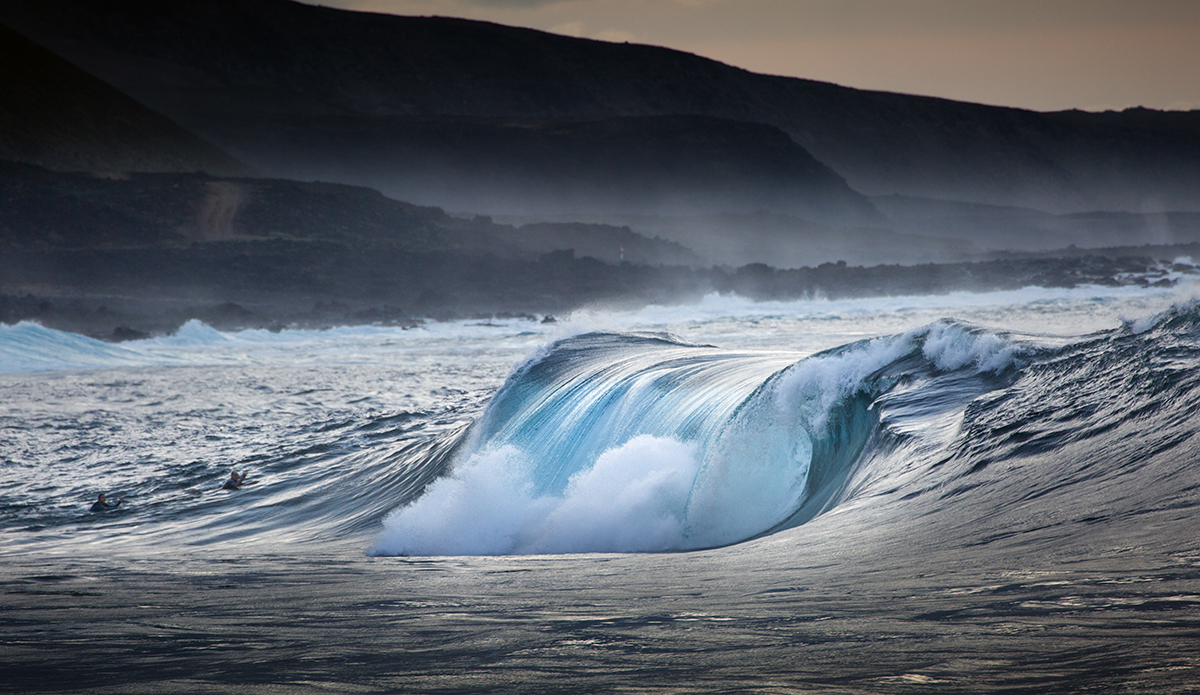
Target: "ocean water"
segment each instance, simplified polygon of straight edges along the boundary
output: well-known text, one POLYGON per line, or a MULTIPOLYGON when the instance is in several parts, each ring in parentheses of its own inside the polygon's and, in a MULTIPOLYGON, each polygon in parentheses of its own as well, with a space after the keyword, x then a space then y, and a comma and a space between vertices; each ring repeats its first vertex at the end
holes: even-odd
POLYGON ((380 556, 681 553, 722 546, 753 561, 873 539, 902 539, 916 547, 1008 549, 1151 547, 1182 558, 1197 556, 1200 509, 1200 311, 1190 289, 1030 288, 1006 293, 772 303, 713 296, 696 305, 581 312, 551 324, 518 319, 432 323, 413 329, 374 327, 222 333, 195 321, 168 337, 112 345, 26 323, 0 328, 0 554, 171 553, 204 548, 298 554, 320 549, 380 556), (234 493, 219 488, 231 470, 247 471, 251 484, 234 493), (99 491, 125 502, 103 514, 88 511, 99 491))

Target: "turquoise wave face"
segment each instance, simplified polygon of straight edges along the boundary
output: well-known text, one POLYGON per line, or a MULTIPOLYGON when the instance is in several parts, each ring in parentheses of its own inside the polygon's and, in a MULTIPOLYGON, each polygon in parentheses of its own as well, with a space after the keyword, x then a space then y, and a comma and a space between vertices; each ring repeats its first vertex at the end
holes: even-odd
POLYGON ((909 334, 862 342, 802 359, 791 353, 745 353, 682 343, 666 335, 588 334, 557 342, 514 371, 459 448, 449 476, 435 482, 421 498, 392 514, 374 552, 385 554, 454 554, 669 551, 724 545, 799 525, 836 503, 861 454, 879 427, 873 401, 902 381, 913 382, 928 374, 957 372, 973 382, 958 387, 976 395, 985 387, 978 375, 1000 373, 1013 367, 1020 349, 1011 342, 949 321, 909 334))

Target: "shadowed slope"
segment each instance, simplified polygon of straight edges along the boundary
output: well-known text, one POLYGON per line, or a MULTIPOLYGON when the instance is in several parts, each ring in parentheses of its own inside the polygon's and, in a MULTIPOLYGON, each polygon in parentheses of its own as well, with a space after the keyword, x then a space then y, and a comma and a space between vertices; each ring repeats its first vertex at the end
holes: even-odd
POLYGON ((0 159, 31 163, 58 170, 115 171, 204 171, 218 175, 245 175, 252 172, 245 165, 115 89, 0 24, 0 134, 0 159))
POLYGON ((510 120, 389 116, 369 117, 322 116, 318 117, 251 117, 223 128, 222 143, 265 171, 289 178, 339 181, 373 187, 399 199, 458 210, 505 214, 658 212, 677 215, 704 212, 773 210, 817 218, 863 223, 881 220, 871 203, 778 129, 765 125, 699 116, 658 116, 581 121, 510 120))

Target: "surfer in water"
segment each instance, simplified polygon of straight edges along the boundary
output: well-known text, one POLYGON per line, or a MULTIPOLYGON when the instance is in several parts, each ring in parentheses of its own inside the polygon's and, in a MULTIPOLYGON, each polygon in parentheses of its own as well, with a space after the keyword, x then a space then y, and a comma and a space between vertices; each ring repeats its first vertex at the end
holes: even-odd
POLYGON ((90 509, 91 512, 100 512, 109 511, 117 508, 124 501, 124 497, 120 498, 114 502, 107 502, 105 493, 99 493, 97 500, 93 504, 90 509))
POLYGON ((238 490, 245 482, 248 472, 244 472, 240 474, 235 470, 233 470, 229 479, 223 484, 222 489, 227 490, 238 490))

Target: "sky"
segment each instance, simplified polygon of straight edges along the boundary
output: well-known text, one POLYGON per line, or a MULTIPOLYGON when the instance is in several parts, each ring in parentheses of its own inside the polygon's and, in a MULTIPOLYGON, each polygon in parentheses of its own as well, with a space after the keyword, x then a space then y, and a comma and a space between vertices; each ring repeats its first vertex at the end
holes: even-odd
POLYGON ((885 90, 1040 110, 1080 109, 1099 110, 1142 106, 1161 109, 1200 109, 1200 0, 310 0, 310 4, 406 15, 435 15, 472 18, 596 39, 654 44, 691 52, 758 72, 822 80, 857 88, 885 90))

